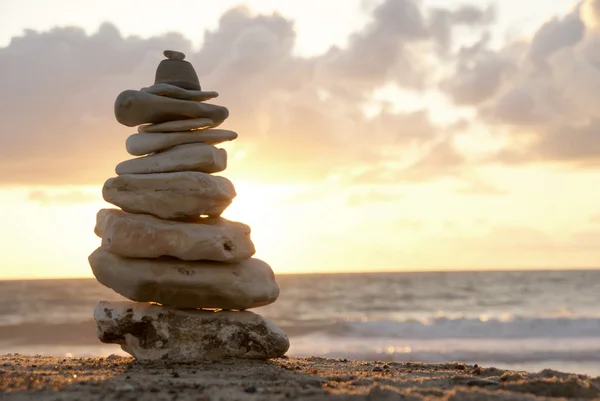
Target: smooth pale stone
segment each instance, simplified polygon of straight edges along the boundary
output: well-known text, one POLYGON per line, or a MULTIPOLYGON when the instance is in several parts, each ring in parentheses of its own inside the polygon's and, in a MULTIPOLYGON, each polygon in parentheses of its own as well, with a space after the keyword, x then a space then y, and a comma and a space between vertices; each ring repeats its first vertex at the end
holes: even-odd
POLYGON ((196 101, 206 101, 218 97, 218 93, 214 91, 203 91, 189 90, 165 83, 160 83, 148 87, 142 88, 141 91, 161 96, 178 99, 196 101))
POLYGON ((255 254, 255 248, 250 236, 251 230, 249 226, 242 223, 229 221, 223 218, 199 218, 192 222, 177 222, 159 219, 150 215, 125 213, 118 209, 103 209, 98 212, 95 232, 102 240, 102 248, 111 253, 124 257, 147 258, 158 258, 164 256, 170 256, 189 261, 205 260, 231 263, 240 262, 250 258, 255 254))
POLYGON ((227 359, 249 359, 264 360, 284 356, 289 348, 289 340, 286 334, 272 322, 252 312, 233 312, 185 311, 149 304, 144 304, 124 301, 118 302, 101 301, 95 306, 94 315, 97 325, 97 336, 102 342, 122 345, 122 349, 140 361, 153 361, 158 360, 189 363, 197 361, 211 361, 227 359))
POLYGON ((118 95, 114 107, 115 115, 118 122, 122 124, 130 127, 142 124, 153 123, 160 123, 177 120, 200 118, 206 118, 210 119, 214 122, 222 122, 228 117, 229 113, 228 109, 222 106, 187 100, 175 99, 135 90, 127 90, 118 95))
POLYGON ((165 219, 175 219, 195 217, 202 215, 217 217, 230 205, 236 194, 233 184, 225 178, 198 172, 176 172, 174 173, 139 174, 126 174, 111 178, 105 182, 102 192, 104 200, 119 207, 128 213, 135 213, 150 214, 165 219))
POLYGON ((235 264, 203 261, 183 261, 175 259, 150 259, 126 258, 110 253, 102 248, 99 248, 89 256, 89 262, 95 276, 100 283, 129 299, 141 302, 154 302, 167 306, 182 308, 207 308, 243 310, 263 306, 275 302, 279 295, 279 289, 273 272, 270 266, 261 260, 253 258, 235 264))
POLYGON ((223 149, 201 143, 195 143, 191 144, 185 144, 176 146, 168 150, 143 157, 127 160, 122 162, 117 165, 115 170, 118 175, 129 174, 138 174, 161 173, 187 171, 195 171, 207 173, 216 173, 225 170, 227 166, 227 152, 223 149))
POLYGON ((212 120, 205 118, 200 118, 198 119, 176 120, 158 124, 142 125, 138 127, 138 133, 164 133, 197 130, 209 128, 215 125, 212 120))
POLYGON ((158 133, 150 134, 134 134, 129 136, 126 141, 126 149, 132 155, 139 156, 168 149, 174 146, 191 143, 218 144, 227 141, 235 140, 239 135, 233 131, 217 129, 211 129, 209 130, 204 130, 180 133, 174 133, 162 134, 158 133))

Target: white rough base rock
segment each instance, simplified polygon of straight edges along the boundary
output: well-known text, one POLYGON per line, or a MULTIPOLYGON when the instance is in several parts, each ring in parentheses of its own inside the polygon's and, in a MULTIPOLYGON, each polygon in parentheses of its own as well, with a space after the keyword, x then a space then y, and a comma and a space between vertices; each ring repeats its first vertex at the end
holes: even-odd
POLYGON ((99 248, 89 256, 89 262, 95 276, 100 283, 112 289, 123 296, 134 301, 145 302, 154 302, 171 307, 242 310, 263 306, 275 302, 279 295, 279 290, 273 271, 268 264, 258 259, 249 259, 239 263, 198 262, 182 261, 175 259, 147 259, 125 258, 99 248))
POLYGON ((103 209, 98 212, 95 232, 102 240, 102 248, 109 252, 123 257, 146 258, 158 258, 164 256, 170 256, 189 261, 204 260, 233 263, 243 261, 252 257, 255 253, 255 248, 250 237, 251 230, 248 225, 219 218, 199 218, 193 222, 176 222, 164 220, 145 214, 129 214, 117 209, 103 209))
POLYGON ((208 130, 201 130, 179 133, 162 133, 134 134, 129 136, 126 141, 126 149, 132 155, 139 156, 168 149, 174 146, 191 143, 203 143, 213 145, 228 141, 235 140, 239 135, 233 131, 218 129, 210 129, 208 130))
POLYGON ((222 122, 228 117, 229 113, 228 109, 222 106, 186 100, 176 99, 160 96, 145 92, 132 90, 126 90, 117 97, 114 107, 115 116, 118 122, 124 125, 131 127, 142 124, 150 123, 154 124, 177 120, 197 118, 207 118, 215 122, 222 122))
POLYGON ((200 130, 217 125, 213 120, 206 118, 197 118, 195 119, 190 119, 170 121, 162 123, 146 125, 141 125, 137 128, 139 133, 158 133, 181 132, 196 130, 200 130))
POLYGON ((152 361, 161 360, 175 362, 187 362, 229 359, 249 359, 264 360, 281 357, 289 350, 289 338, 278 326, 258 315, 250 312, 229 312, 183 311, 154 305, 129 302, 113 302, 103 301, 98 303, 94 311, 94 316, 97 323, 97 335, 101 342, 119 344, 124 351, 141 361, 152 361))
POLYGON ((102 191, 104 200, 119 207, 128 213, 136 213, 149 214, 165 219, 195 218, 201 215, 217 217, 229 206, 236 195, 234 186, 230 181, 223 177, 197 172, 176 172, 174 173, 140 174, 127 174, 108 179, 105 183, 102 191))
POLYGON ((163 152, 158 153, 139 158, 132 159, 121 162, 116 167, 116 172, 118 175, 129 174, 138 174, 161 173, 187 171, 196 171, 206 173, 216 173, 225 170, 227 166, 227 152, 223 149, 201 143, 191 143, 177 146, 163 152))
POLYGON ((141 91, 156 95, 183 100, 200 101, 206 101, 218 97, 218 93, 214 91, 205 91, 189 90, 165 83, 159 83, 148 87, 142 88, 141 91))

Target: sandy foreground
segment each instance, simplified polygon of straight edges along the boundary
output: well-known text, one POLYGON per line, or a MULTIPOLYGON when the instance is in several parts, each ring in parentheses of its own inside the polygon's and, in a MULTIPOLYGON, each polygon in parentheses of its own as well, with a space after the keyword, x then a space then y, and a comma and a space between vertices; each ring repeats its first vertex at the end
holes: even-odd
POLYGON ((130 400, 134 401, 155 400, 205 401, 222 400, 380 400, 384 401, 399 400, 411 401, 422 400, 493 400, 600 400, 600 377, 593 378, 547 370, 537 373, 518 372, 453 363, 435 364, 350 361, 345 359, 303 358, 289 357, 266 362, 248 361, 231 361, 182 365, 171 365, 162 363, 142 364, 131 359, 113 355, 106 358, 61 358, 12 354, 0 357, 0 400, 130 400))

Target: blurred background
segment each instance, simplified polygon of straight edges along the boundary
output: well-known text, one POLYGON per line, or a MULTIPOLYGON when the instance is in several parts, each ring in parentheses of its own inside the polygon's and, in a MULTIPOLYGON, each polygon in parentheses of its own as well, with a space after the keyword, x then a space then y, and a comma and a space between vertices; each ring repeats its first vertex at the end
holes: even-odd
POLYGON ((256 311, 279 322, 292 338, 291 354, 371 359, 439 361, 455 360, 532 370, 547 367, 600 375, 600 271, 600 192, 595 185, 600 182, 600 0, 458 2, 447 0, 218 1, 174 0, 168 3, 106 0, 100 3, 69 0, 3 0, 0 4, 0 263, 0 351, 82 356, 122 352, 115 346, 100 345, 94 334, 93 305, 98 299, 119 299, 118 295, 93 280, 87 257, 101 242, 93 233, 96 212, 105 206, 100 188, 119 162, 128 158, 124 140, 135 130, 118 124, 113 115, 114 98, 122 91, 151 85, 164 48, 184 51, 197 70, 203 89, 220 92, 214 103, 229 107, 230 117, 221 127, 239 132, 239 139, 222 145, 229 153, 229 168, 222 174, 233 182, 239 195, 223 216, 251 225, 258 256, 274 267, 282 292, 277 303, 256 311))

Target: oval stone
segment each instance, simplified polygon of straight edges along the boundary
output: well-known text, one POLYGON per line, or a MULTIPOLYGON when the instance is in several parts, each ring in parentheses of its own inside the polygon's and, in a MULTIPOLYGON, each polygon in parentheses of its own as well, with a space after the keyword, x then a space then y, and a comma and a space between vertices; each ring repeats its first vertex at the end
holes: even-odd
POLYGON ((261 260, 253 258, 238 263, 200 262, 182 261, 174 259, 149 259, 127 258, 110 253, 100 247, 88 257, 94 275, 100 283, 131 300, 142 302, 154 302, 167 306, 180 308, 242 310, 268 305, 276 301, 279 295, 279 289, 273 272, 270 266, 261 260))
POLYGON ((187 132, 182 132, 163 134, 159 133, 147 134, 133 134, 128 137, 126 141, 126 150, 132 155, 139 156, 168 149, 174 146, 191 143, 202 143, 215 145, 220 143, 237 139, 238 134, 232 131, 219 129, 209 129, 187 132))
POLYGON ((117 209, 103 209, 98 212, 95 232, 102 240, 102 247, 109 252, 120 256, 140 258, 158 258, 164 256, 170 256, 189 261, 204 260, 232 263, 239 262, 251 258, 255 252, 254 245, 250 238, 251 230, 249 226, 242 223, 230 221, 223 218, 199 218, 191 222, 179 222, 164 220, 145 214, 130 214, 117 209))
POLYGON ((227 152, 223 149, 201 143, 186 144, 180 145, 164 151, 143 157, 127 160, 122 162, 117 165, 115 170, 118 175, 129 174, 139 174, 160 173, 190 171, 196 171, 206 173, 216 173, 225 170, 227 166, 227 152))
POLYGON ((203 215, 218 217, 231 203, 236 194, 233 184, 226 178, 199 172, 176 172, 174 173, 139 174, 126 174, 111 178, 105 182, 102 192, 104 200, 119 207, 127 212, 149 214, 165 219, 193 218, 203 215))
POLYGON ((149 124, 162 123, 177 120, 200 118, 206 118, 211 120, 215 123, 224 121, 228 117, 229 113, 228 109, 222 106, 193 101, 169 98, 170 97, 160 96, 145 92, 132 90, 126 90, 118 95, 114 107, 115 116, 118 122, 124 125, 131 127, 143 124, 149 124))

